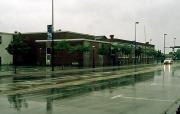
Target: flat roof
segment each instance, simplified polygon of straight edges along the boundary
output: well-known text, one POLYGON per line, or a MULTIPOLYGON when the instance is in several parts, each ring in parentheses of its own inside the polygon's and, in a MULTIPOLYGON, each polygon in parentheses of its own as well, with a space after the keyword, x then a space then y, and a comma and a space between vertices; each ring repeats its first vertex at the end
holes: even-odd
MULTIPOLYGON (((79 34, 91 36, 96 36, 94 35, 87 34, 85 33, 81 33, 68 31, 54 31, 54 33, 68 33, 79 34)), ((21 33, 24 34, 47 34, 47 31, 43 32, 31 32, 21 33)))
MULTIPOLYGON (((115 38, 113 40, 109 39, 107 39, 108 41, 93 40, 84 39, 80 38, 82 39, 56 39, 53 41, 65 41, 63 40, 70 41, 83 41, 81 40, 86 41, 84 40, 93 42, 106 43, 113 43, 118 42, 116 43, 120 42, 129 43, 133 44, 134 41, 127 40, 123 39, 115 38)), ((103 37, 101 36, 97 36, 88 34, 75 32, 67 31, 56 31, 53 33, 70 33, 79 34, 91 36, 98 37, 103 37)), ((47 32, 27 32, 25 33, 21 33, 26 35, 27 34, 47 34, 47 32)), ((13 35, 15 34, 13 33, 0 32, 0 34, 13 35)), ((52 41, 46 40, 35 40, 38 42, 50 42, 52 41)), ((137 42, 137 44, 144 45, 147 43, 137 42)), ((150 44, 146 44, 150 46, 154 46, 156 45, 150 44)), ((104 36, 105 37, 107 38, 108 37, 104 36)))
MULTIPOLYGON (((62 41, 72 41, 70 42, 77 41, 86 41, 93 42, 102 43, 111 44, 111 42, 101 41, 97 40, 93 40, 78 38, 80 39, 54 39, 55 42, 62 41)), ((35 42, 40 43, 47 42, 51 42, 53 40, 35 40, 35 42)))
MULTIPOLYGON (((113 40, 109 39, 107 39, 111 42, 116 43, 122 42, 120 43, 129 43, 134 44, 135 41, 128 40, 115 38, 113 40)), ((144 43, 140 42, 135 42, 139 45, 142 45, 155 46, 155 45, 147 43, 148 42, 144 43)))
MULTIPOLYGON (((79 41, 84 41, 95 42, 99 43, 112 44, 116 42, 112 42, 108 41, 110 42, 97 40, 92 40, 80 38, 78 39, 54 39, 54 42, 63 41, 68 41, 72 42, 79 41)), ((35 40, 35 42, 40 43, 50 42, 53 40, 35 40)), ((143 43, 136 42, 142 45, 142 44, 146 45, 143 43)), ((150 46, 154 46, 155 45, 147 44, 150 46)), ((134 41, 129 41, 132 42, 134 41)), ((117 43, 118 43, 118 42, 117 41, 117 43)))
POLYGON ((12 33, 0 32, 0 34, 12 35, 14 34, 12 33))

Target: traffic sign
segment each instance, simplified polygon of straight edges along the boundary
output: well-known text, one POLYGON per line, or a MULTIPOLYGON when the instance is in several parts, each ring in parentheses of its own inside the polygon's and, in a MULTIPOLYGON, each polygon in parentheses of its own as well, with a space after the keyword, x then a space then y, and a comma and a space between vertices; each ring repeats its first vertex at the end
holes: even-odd
POLYGON ((53 33, 52 25, 47 25, 47 32, 48 38, 46 39, 51 40, 52 40, 52 31, 53 33))

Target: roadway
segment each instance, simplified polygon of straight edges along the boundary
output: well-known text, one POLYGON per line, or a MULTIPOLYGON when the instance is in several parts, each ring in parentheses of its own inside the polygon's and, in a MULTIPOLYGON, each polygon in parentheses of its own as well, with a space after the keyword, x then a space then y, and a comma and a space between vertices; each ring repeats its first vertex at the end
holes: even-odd
MULTIPOLYGON (((56 77, 44 79, 32 80, 15 80, 11 77, 7 78, 0 78, 0 114, 39 114, 105 114, 169 114, 175 114, 176 109, 179 104, 180 94, 180 74, 180 67, 178 63, 173 65, 159 66, 139 68, 136 68, 136 72, 132 69, 116 70, 114 71, 94 72, 85 73, 81 75, 75 74, 78 79, 73 79, 77 84, 70 86, 62 86, 62 78, 56 77), (87 79, 85 83, 81 83, 83 79, 87 79), (61 86, 56 83, 60 81, 61 86), (79 78, 79 75, 84 77, 79 78), (98 78, 100 80, 93 80, 98 78), (30 90, 26 92, 24 90, 30 90), (91 76, 94 78, 89 78, 91 76), (105 79, 104 77, 109 77, 105 79), (49 87, 47 86, 49 83, 49 87)), ((71 76, 66 78, 72 78, 72 73, 71 76)))

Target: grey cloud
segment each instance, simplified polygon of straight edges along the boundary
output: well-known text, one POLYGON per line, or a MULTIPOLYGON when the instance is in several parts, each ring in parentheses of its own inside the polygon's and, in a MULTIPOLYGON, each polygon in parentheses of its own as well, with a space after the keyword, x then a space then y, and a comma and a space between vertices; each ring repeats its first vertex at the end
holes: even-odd
MULTIPOLYGON (((137 27, 137 31, 138 41, 144 42, 144 26, 146 26, 147 37, 148 41, 151 37, 154 44, 157 45, 157 48, 162 49, 163 43, 163 34, 166 33, 168 34, 167 45, 172 45, 172 41, 173 37, 177 37, 176 45, 180 44, 180 35, 179 30, 180 20, 179 7, 180 1, 176 0, 100 0, 102 1, 94 0, 68 0, 64 1, 60 0, 54 0, 55 4, 55 28, 58 29, 94 34, 99 35, 104 35, 115 34, 116 37, 125 39, 130 40, 134 40, 134 22, 139 21, 140 23, 137 27)), ((46 31, 46 25, 51 23, 51 0, 12 0, 10 1, 0 0, 0 14, 1 12, 0 25, 1 23, 0 31, 11 32, 18 30, 23 32, 42 31, 46 31)))

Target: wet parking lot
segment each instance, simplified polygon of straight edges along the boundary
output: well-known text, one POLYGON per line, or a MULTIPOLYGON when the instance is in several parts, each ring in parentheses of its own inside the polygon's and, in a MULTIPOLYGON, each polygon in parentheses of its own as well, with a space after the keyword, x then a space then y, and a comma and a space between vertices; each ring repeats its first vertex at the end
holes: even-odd
MULTIPOLYGON (((129 75, 121 77, 118 77, 106 80, 100 80, 94 81, 72 86, 64 87, 59 88, 59 87, 54 86, 48 89, 39 89, 35 91, 23 92, 21 91, 13 93, 14 91, 18 91, 18 88, 30 89, 37 88, 41 85, 45 84, 50 86, 53 82, 57 84, 62 78, 57 77, 53 78, 42 79, 32 80, 16 80, 12 77, 6 77, 0 78, 0 114, 52 114, 116 114, 175 114, 176 109, 179 104, 180 94, 180 67, 173 65, 167 65, 163 66, 160 66, 160 69, 150 72, 133 75, 129 75), (5 92, 5 94, 1 93, 5 92)), ((93 73, 88 73, 80 74, 86 77, 98 75, 104 76, 107 75, 122 75, 123 72, 129 72, 126 68, 124 71, 112 71, 93 73)))

